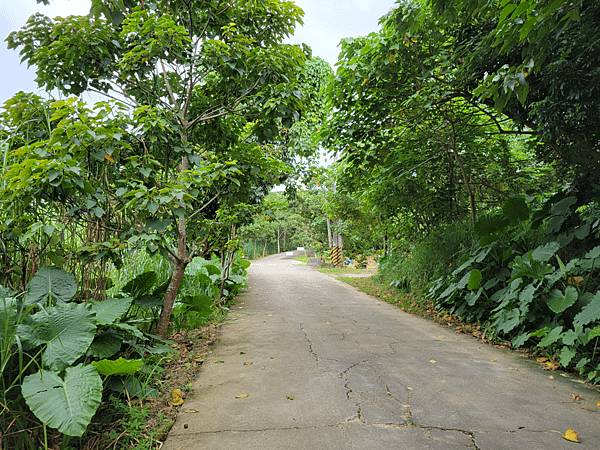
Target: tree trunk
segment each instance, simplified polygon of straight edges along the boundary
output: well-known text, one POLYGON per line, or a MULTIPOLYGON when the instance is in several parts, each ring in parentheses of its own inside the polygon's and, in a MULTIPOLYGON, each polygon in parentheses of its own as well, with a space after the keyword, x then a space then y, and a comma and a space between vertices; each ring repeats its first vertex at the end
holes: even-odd
POLYGON ((265 238, 265 241, 262 254, 263 258, 265 255, 265 254, 268 242, 268 238, 265 238))
POLYGON ((333 244, 332 235, 330 218, 328 214, 327 217, 327 219, 326 224, 327 222, 327 227, 328 239, 329 249, 331 249, 333 244))
MULTIPOLYGON (((173 306, 187 266, 190 261, 187 255, 187 239, 186 220, 184 216, 178 219, 177 236, 177 255, 171 254, 171 260, 175 266, 173 274, 165 295, 160 317, 154 333, 162 338, 166 338, 167 333, 173 306)), ((188 157, 183 155, 179 173, 186 171, 189 167, 188 157)), ((181 140, 187 143, 187 136, 183 135, 181 140)))
POLYGON ((176 297, 184 275, 187 263, 176 263, 173 274, 166 292, 163 305, 158 323, 154 332, 156 335, 162 338, 166 338, 171 314, 176 297))
POLYGON ((280 237, 281 233, 280 228, 278 225, 277 232, 277 243, 278 253, 281 253, 280 246, 280 237))

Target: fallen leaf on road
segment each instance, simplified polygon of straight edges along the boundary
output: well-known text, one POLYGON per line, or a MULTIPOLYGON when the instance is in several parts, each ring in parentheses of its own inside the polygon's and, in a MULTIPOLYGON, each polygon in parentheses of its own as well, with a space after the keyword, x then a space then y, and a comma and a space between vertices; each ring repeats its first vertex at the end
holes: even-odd
POLYGON ((432 359, 429 361, 429 362, 433 364, 437 363, 438 362, 432 359))
POLYGON ((580 443, 581 441, 579 437, 578 438, 578 433, 573 430, 567 430, 563 436, 564 439, 574 442, 580 443))
POLYGON ((276 358, 271 356, 270 359, 274 359, 276 358))
POLYGON ((185 413, 197 413, 200 411, 193 409, 189 409, 185 411, 183 412, 185 413))
POLYGON ((446 336, 441 335, 439 336, 438 337, 438 338, 443 339, 447 338, 446 337, 446 336))
POLYGON ((600 400, 597 404, 598 407, 600 407, 600 400))
POLYGON ((571 393, 572 399, 572 401, 577 403, 584 397, 580 394, 575 394, 571 393))
POLYGON ((536 361, 539 363, 542 363, 547 361, 550 359, 546 357, 540 357, 539 359, 538 357, 536 361))
POLYGON ((584 407, 580 407, 580 409, 584 409, 583 410, 595 412, 595 410, 588 408, 584 407))
POLYGON ((497 360, 495 359, 490 360, 493 362, 497 362, 497 360))
POLYGON ((220 360, 218 360, 213 363, 217 364, 221 364, 225 362, 226 361, 220 360))
POLYGON ((241 351, 240 354, 241 355, 246 354, 246 352, 241 351))
POLYGON ((244 362, 244 365, 248 365, 246 366, 252 365, 252 362, 244 362))
POLYGON ((238 394, 235 398, 237 399, 246 398, 250 395, 248 394, 241 394, 239 396, 238 394))
POLYGON ((263 365, 261 369, 264 370, 267 368, 264 366, 263 365))
POLYGON ((549 378, 549 379, 554 380, 555 379, 554 376, 550 375, 549 378))
POLYGON ((290 400, 294 400, 294 396, 290 395, 286 395, 286 399, 290 400))
POLYGON ((413 388, 409 387, 406 388, 409 390, 413 390, 413 388))
POLYGON ((176 389, 172 391, 172 399, 171 404, 175 406, 178 406, 184 403, 183 396, 184 396, 183 392, 179 389, 176 389))

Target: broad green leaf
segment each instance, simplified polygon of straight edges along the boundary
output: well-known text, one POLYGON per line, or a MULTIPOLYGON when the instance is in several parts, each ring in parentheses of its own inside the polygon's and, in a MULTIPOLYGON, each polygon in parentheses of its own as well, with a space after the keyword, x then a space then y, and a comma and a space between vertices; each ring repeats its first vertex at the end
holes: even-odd
POLYGON ((147 339, 144 335, 139 329, 134 326, 124 323, 113 323, 109 325, 114 328, 120 329, 128 332, 132 334, 137 338, 143 340, 147 340, 147 339))
POLYGON ((135 299, 134 304, 136 306, 144 308, 153 308, 162 306, 164 303, 164 298, 154 295, 145 295, 135 299))
MULTIPOLYGON (((11 348, 17 331, 17 327, 19 320, 17 309, 17 303, 15 299, 11 298, 6 298, 0 295, 0 351, 4 351, 5 348, 11 348)), ((1 285, 0 290, 4 289, 1 285)))
POLYGON ((135 298, 148 294, 153 288, 156 284, 158 279, 158 274, 154 271, 148 271, 137 276, 132 280, 131 280, 124 286, 122 290, 126 293, 131 295, 135 298))
POLYGON ((132 302, 132 298, 123 298, 123 299, 107 297, 106 299, 100 302, 92 302, 92 309, 96 314, 96 321, 98 325, 105 325, 113 323, 122 317, 128 310, 132 302))
POLYGON ((530 210, 527 204, 525 199, 521 197, 511 197, 503 204, 503 215, 513 224, 519 221, 524 221, 528 219, 530 214, 530 210))
POLYGON ((482 272, 477 269, 473 269, 470 273, 470 274, 467 287, 469 290, 473 290, 478 289, 482 280, 482 272))
POLYGON ((586 337, 588 341, 588 342, 592 339, 597 337, 600 336, 600 325, 599 325, 594 328, 590 330, 586 333, 586 337))
POLYGON ((564 216, 570 214, 570 209, 577 201, 576 197, 571 196, 567 197, 556 203, 551 207, 551 212, 555 215, 560 216, 564 216))
POLYGON ((590 259, 595 259, 600 257, 600 246, 597 246, 593 248, 593 249, 586 253, 585 258, 590 259))
POLYGON ((559 354, 559 360, 561 365, 566 368, 577 353, 576 348, 573 348, 568 346, 564 346, 561 350, 559 354))
POLYGON ((521 317, 521 312, 517 307, 512 309, 504 312, 501 317, 498 324, 498 331, 502 331, 507 333, 514 329, 514 328, 520 324, 521 320, 520 315, 521 317))
POLYGON ((542 339, 538 345, 538 347, 543 348, 547 347, 555 342, 562 337, 561 336, 561 335, 563 328, 562 326, 558 326, 553 329, 542 339))
POLYGON ((44 365, 53 370, 62 370, 74 363, 88 349, 94 338, 96 330, 95 314, 89 304, 62 303, 52 307, 46 308, 31 316, 32 327, 31 331, 40 343, 46 345, 43 355, 44 365))
POLYGON ((94 367, 81 365, 73 367, 67 367, 63 377, 57 372, 45 370, 28 376, 23 379, 21 390, 23 396, 30 409, 41 422, 69 436, 82 436, 99 406, 102 398, 102 380, 94 367))
POLYGON ((576 289, 572 286, 567 286, 564 293, 557 289, 551 291, 547 300, 547 305, 553 312, 558 313, 562 312, 571 306, 576 302, 578 298, 578 294, 576 289))
POLYGON ((575 316, 573 323, 575 327, 584 326, 592 322, 596 321, 600 319, 600 293, 598 291, 590 303, 582 309, 582 311, 575 316))
POLYGON ((512 344, 514 348, 518 348, 522 346, 529 338, 532 335, 529 333, 520 333, 514 340, 513 338, 512 344))
POLYGON ((95 366, 100 374, 105 376, 118 375, 132 375, 141 369, 143 362, 142 360, 127 360, 121 357, 117 360, 110 360, 104 359, 100 361, 95 361, 90 364, 95 366))
POLYGON ((122 393, 126 391, 130 397, 147 398, 147 397, 158 398, 159 393, 156 389, 152 388, 146 384, 142 383, 139 379, 134 376, 129 376, 125 379, 123 379, 117 376, 110 378, 107 387, 115 392, 122 393))
POLYGON ((53 301, 60 302, 69 302, 73 297, 77 291, 77 282, 74 276, 60 268, 48 267, 41 267, 36 273, 32 280, 29 282, 25 296, 25 305, 29 306, 36 303, 45 303, 50 297, 53 301))
POLYGON ((552 258, 560 248, 560 244, 554 241, 538 247, 534 249, 531 255, 533 260, 541 262, 546 262, 552 258))
POLYGON ((123 336, 115 330, 109 329, 97 335, 94 339, 87 353, 97 358, 109 358, 114 355, 120 350, 123 343, 123 336))

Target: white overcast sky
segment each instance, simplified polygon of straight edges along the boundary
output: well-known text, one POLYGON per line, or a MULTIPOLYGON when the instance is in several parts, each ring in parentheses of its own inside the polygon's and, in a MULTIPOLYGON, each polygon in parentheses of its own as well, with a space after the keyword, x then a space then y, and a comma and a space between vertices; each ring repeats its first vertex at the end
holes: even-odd
MULTIPOLYGON (((336 63, 339 51, 337 47, 341 38, 363 36, 377 30, 379 18, 387 13, 396 0, 294 0, 304 11, 304 26, 297 29, 295 35, 287 41, 291 43, 306 43, 312 47, 314 55, 319 56, 332 65, 336 63)), ((52 17, 89 13, 90 0, 52 0, 50 6, 38 5, 35 0, 0 0, 0 59, 1 63, 0 80, 0 105, 19 91, 37 91, 33 68, 28 70, 25 64, 20 64, 20 59, 17 51, 7 49, 4 40, 11 31, 20 29, 30 15, 37 11, 52 17)))

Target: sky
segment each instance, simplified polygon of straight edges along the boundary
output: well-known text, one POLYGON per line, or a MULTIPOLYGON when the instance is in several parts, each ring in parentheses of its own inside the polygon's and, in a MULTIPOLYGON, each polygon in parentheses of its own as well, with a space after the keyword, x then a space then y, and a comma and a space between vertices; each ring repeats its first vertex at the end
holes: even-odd
MULTIPOLYGON (((378 22, 380 17, 387 13, 396 0, 294 0, 304 11, 304 26, 297 28, 295 35, 288 39, 288 43, 307 43, 313 50, 313 55, 318 56, 334 66, 339 53, 338 44, 342 38, 364 36, 379 29, 378 22)), ((7 49, 4 40, 10 32, 21 28, 32 13, 41 12, 49 17, 88 14, 91 0, 52 0, 50 6, 38 5, 35 0, 0 0, 0 60, 1 64, 0 81, 0 105, 19 91, 37 92, 34 70, 26 68, 26 63, 21 64, 18 51, 7 49)))

